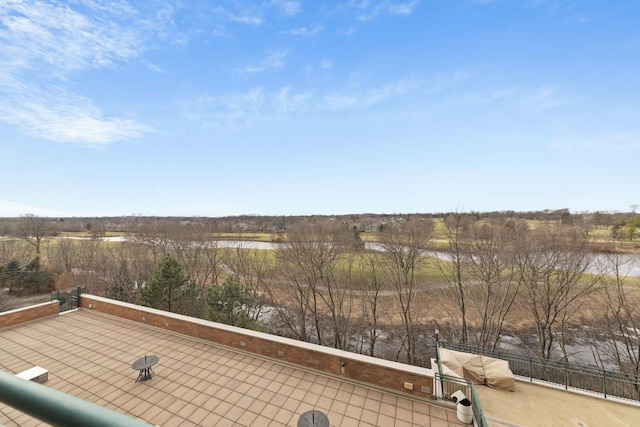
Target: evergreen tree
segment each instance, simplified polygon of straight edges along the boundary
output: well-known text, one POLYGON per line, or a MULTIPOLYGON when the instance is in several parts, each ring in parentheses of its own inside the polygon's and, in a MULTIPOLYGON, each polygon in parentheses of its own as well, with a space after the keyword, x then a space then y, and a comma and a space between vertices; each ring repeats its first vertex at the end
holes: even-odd
POLYGON ((108 284, 106 294, 107 297, 115 300, 133 303, 136 301, 137 296, 137 292, 134 279, 130 273, 127 262, 124 259, 121 264, 118 272, 111 282, 108 284))
POLYGON ((42 287, 53 288, 53 280, 50 274, 41 267, 40 257, 37 256, 25 266, 22 273, 24 285, 30 289, 35 289, 35 293, 40 293, 42 287))
POLYGON ((240 282, 237 277, 233 276, 227 279, 221 286, 212 286, 207 290, 206 299, 207 311, 208 319, 213 321, 249 329, 260 329, 260 323, 253 317, 259 304, 258 298, 249 286, 240 282))
POLYGON ((177 260, 168 254, 160 263, 151 277, 140 291, 141 303, 142 305, 162 310, 184 314, 192 314, 196 312, 198 306, 197 289, 195 283, 184 274, 183 268, 177 260))

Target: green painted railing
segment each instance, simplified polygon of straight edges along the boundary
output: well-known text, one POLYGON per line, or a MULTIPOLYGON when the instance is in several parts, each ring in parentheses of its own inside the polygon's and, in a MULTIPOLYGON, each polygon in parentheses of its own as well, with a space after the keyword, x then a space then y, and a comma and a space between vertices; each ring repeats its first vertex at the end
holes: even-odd
POLYGON ((438 389, 434 390, 434 396, 438 399, 443 399, 449 401, 453 401, 452 395, 458 390, 462 391, 466 398, 470 400, 476 427, 489 427, 473 382, 467 379, 443 374, 442 365, 439 350, 443 343, 436 340, 436 354, 438 371, 435 375, 436 385, 438 389))
POLYGON ((489 427, 474 385, 472 381, 458 377, 436 373, 435 376, 437 382, 441 385, 442 395, 438 394, 436 395, 437 399, 442 399, 454 402, 452 395, 457 391, 461 391, 470 402, 476 427, 489 427))
POLYGON ((590 366, 569 363, 561 361, 547 360, 532 356, 521 355, 503 351, 494 351, 477 347, 442 341, 438 344, 443 348, 492 357, 508 361, 510 369, 516 375, 538 381, 556 384, 562 386, 567 390, 571 389, 584 390, 600 394, 606 398, 611 396, 634 401, 640 401, 640 376, 614 371, 605 370, 590 366))
POLYGON ((0 401, 24 413, 54 426, 67 427, 149 427, 150 424, 78 398, 34 382, 19 378, 12 374, 0 370, 0 401))
POLYGON ((59 312, 62 312, 70 310, 77 309, 79 305, 80 295, 85 292, 85 288, 80 286, 77 287, 63 290, 52 291, 51 296, 51 301, 58 300, 60 305, 59 312))

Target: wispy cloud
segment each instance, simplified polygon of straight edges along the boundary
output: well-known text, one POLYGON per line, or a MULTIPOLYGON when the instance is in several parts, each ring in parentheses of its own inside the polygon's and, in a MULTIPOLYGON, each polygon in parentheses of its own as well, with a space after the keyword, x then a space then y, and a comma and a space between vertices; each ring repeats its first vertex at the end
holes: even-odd
POLYGON ((0 119, 27 131, 33 135, 56 141, 96 145, 141 136, 150 129, 130 119, 106 116, 87 98, 77 94, 70 86, 70 75, 86 69, 113 67, 139 57, 144 50, 144 43, 147 37, 145 31, 157 17, 152 20, 141 20, 126 1, 104 2, 93 0, 85 0, 69 5, 53 1, 24 0, 0 3, 0 60, 4 68, 0 76, 0 119), (41 73, 41 69, 48 69, 49 73, 41 73), (119 24, 124 19, 127 25, 119 24), (134 20, 138 25, 130 25, 134 20))
POLYGON ((416 91, 423 87, 423 82, 412 78, 406 78, 394 82, 390 82, 377 87, 364 90, 357 88, 353 88, 346 90, 333 92, 324 96, 323 101, 324 108, 330 110, 355 109, 368 108, 416 91))
POLYGON ((355 32, 355 28, 353 27, 351 27, 345 30, 338 30, 338 34, 345 36, 350 36, 354 34, 355 32))
MULTIPOLYGON (((152 130, 133 120, 106 116, 96 107, 90 99, 73 93, 63 87, 47 87, 45 92, 26 83, 15 80, 11 83, 2 85, 12 87, 11 97, 0 100, 0 119, 23 130, 27 134, 55 141, 70 142, 93 146, 103 145, 117 141, 140 137, 152 130)), ((7 80, 0 78, 3 83, 7 80)))
MULTIPOLYGON (((100 68, 138 56, 142 49, 140 34, 129 26, 118 25, 103 15, 107 12, 101 11, 96 15, 83 14, 72 9, 67 5, 26 0, 22 2, 10 2, 0 5, 0 19, 3 25, 0 29, 0 37, 3 41, 4 46, 0 51, 4 59, 11 58, 14 67, 29 68, 44 63, 58 70, 74 70, 86 68, 100 68)), ((121 6, 112 11, 118 14, 121 10, 121 6)))
POLYGON ((284 0, 271 0, 271 4, 281 10, 282 14, 288 16, 292 16, 297 14, 300 12, 301 8, 300 2, 296 1, 284 0))
POLYGON ((231 21, 253 26, 261 26, 264 22, 262 11, 254 4, 245 4, 241 2, 233 2, 231 10, 223 6, 219 6, 213 9, 218 14, 231 21))
POLYGON ((456 105, 471 106, 495 103, 500 103, 511 104, 523 108, 539 110, 545 110, 554 108, 563 105, 564 101, 560 95, 560 87, 551 85, 542 85, 537 87, 519 86, 515 86, 495 88, 484 91, 466 92, 463 94, 454 92, 448 98, 450 102, 456 105))
POLYGON ((301 36, 305 37, 312 36, 318 33, 323 30, 323 26, 321 25, 316 25, 312 27, 302 27, 293 29, 288 32, 291 34, 297 36, 301 36))
POLYGON ((406 1, 380 0, 350 0, 346 6, 347 9, 355 11, 359 20, 365 21, 375 19, 381 14, 402 15, 410 15, 414 11, 418 4, 418 0, 406 1))
POLYGON ((229 15, 229 18, 231 21, 238 22, 249 25, 257 26, 262 25, 263 21, 264 22, 262 17, 258 16, 244 15, 229 15))
POLYGON ((152 63, 151 63, 144 59, 141 59, 140 62, 148 69, 153 72, 158 73, 164 73, 164 70, 152 63))
POLYGON ((266 56, 256 63, 243 67, 238 69, 238 71, 248 73, 255 73, 267 70, 268 69, 278 69, 282 68, 285 64, 285 58, 288 52, 284 50, 275 50, 267 52, 266 56))
POLYGON ((287 86, 271 91, 261 87, 242 92, 216 96, 204 95, 193 100, 181 102, 181 106, 185 118, 190 121, 200 123, 204 126, 251 126, 258 122, 281 120, 309 113, 317 114, 324 112, 365 110, 377 106, 394 104, 407 95, 424 88, 424 83, 412 78, 407 78, 366 89, 355 87, 326 94, 320 94, 309 91, 297 91, 287 86))
POLYGON ((333 63, 331 61, 327 60, 322 60, 320 64, 320 68, 325 70, 330 69, 333 67, 333 63))
POLYGON ((389 3, 388 8, 390 13, 398 15, 407 15, 411 14, 419 2, 416 0, 411 2, 399 3, 389 3))
POLYGON ((263 87, 257 87, 244 92, 215 96, 205 95, 191 101, 183 102, 181 106, 185 116, 188 120, 202 124, 220 126, 250 126, 260 121, 271 121, 286 118, 302 109, 311 98, 311 92, 295 92, 289 87, 283 87, 274 91, 268 91, 263 87))

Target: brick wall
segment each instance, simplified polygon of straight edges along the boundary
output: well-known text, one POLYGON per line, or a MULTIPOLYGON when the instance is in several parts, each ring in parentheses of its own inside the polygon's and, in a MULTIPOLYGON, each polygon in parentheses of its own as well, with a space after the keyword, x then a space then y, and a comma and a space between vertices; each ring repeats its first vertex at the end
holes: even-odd
POLYGON ((240 350, 249 352, 353 380, 359 381, 419 397, 433 399, 433 372, 429 369, 393 362, 267 334, 216 323, 85 294, 80 297, 80 307, 94 310, 107 314, 217 343, 240 350), (407 384, 413 385, 413 391, 406 388, 407 384), (342 363, 346 364, 342 373, 342 363), (429 391, 422 391, 423 386, 429 391))
POLYGON ((4 328, 40 318, 59 314, 59 301, 53 301, 48 303, 44 303, 24 308, 17 309, 0 313, 0 328, 4 328))

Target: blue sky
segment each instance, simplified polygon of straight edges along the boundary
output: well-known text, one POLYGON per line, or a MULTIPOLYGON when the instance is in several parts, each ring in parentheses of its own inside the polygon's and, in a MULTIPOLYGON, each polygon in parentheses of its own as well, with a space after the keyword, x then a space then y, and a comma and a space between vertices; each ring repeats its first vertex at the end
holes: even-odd
POLYGON ((43 216, 200 215, 270 214, 274 215, 568 209, 576 211, 627 211, 640 200, 640 2, 633 0, 410 0, 312 1, 278 0, 249 1, 3 0, 0 11, 0 217, 32 213, 43 216))

